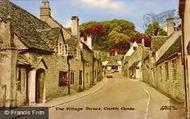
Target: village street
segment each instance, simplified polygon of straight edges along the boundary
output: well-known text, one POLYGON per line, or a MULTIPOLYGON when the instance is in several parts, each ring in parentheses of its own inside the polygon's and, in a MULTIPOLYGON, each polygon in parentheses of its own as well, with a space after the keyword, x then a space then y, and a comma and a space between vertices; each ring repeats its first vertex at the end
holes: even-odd
POLYGON ((170 100, 170 99, 143 82, 137 80, 127 79, 118 74, 114 74, 113 78, 108 80, 108 81, 103 88, 99 90, 95 93, 77 100, 58 106, 50 108, 50 119, 184 119, 184 114, 183 105, 170 100), (162 106, 167 106, 167 108, 162 108, 162 106), (171 106, 171 109, 168 107, 171 106))

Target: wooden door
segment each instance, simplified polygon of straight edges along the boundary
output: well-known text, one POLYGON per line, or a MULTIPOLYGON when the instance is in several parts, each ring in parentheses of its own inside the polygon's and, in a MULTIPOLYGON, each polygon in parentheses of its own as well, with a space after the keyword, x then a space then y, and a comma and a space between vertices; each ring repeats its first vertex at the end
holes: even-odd
POLYGON ((38 69, 36 73, 36 101, 37 103, 41 103, 43 99, 44 87, 45 73, 46 72, 42 69, 38 69))

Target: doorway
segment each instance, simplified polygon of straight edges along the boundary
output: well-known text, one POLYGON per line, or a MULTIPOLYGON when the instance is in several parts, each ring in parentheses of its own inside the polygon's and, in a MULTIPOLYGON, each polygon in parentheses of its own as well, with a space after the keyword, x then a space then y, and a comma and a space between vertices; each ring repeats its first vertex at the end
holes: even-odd
POLYGON ((43 69, 38 69, 36 72, 36 94, 35 92, 36 96, 35 95, 36 99, 35 98, 36 102, 37 103, 42 103, 43 102, 44 88, 45 74, 45 70, 43 69))

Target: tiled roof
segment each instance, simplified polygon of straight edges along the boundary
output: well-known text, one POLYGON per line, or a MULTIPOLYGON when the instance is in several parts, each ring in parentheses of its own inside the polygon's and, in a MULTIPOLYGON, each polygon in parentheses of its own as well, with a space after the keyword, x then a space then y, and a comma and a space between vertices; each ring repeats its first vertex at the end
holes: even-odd
POLYGON ((108 64, 106 65, 111 66, 120 66, 120 63, 119 65, 117 61, 121 61, 121 60, 123 56, 124 55, 115 55, 117 56, 113 56, 107 57, 108 64))
POLYGON ((41 35, 41 38, 45 40, 45 41, 51 49, 52 49, 56 48, 54 47, 57 46, 58 42, 58 39, 61 32, 61 28, 50 28, 52 29, 42 30, 44 31, 39 31, 41 35))
POLYGON ((140 62, 141 61, 136 61, 138 62, 134 62, 132 66, 129 68, 136 68, 140 62))
POLYGON ((48 51, 52 51, 52 49, 48 47, 47 43, 41 37, 39 32, 36 31, 39 29, 45 29, 50 28, 47 24, 31 14, 25 10, 19 7, 11 2, 7 0, 1 0, 0 3, 0 18, 4 21, 6 22, 9 19, 7 19, 10 15, 11 28, 11 32, 17 36, 28 48, 42 50, 48 51))
POLYGON ((162 62, 166 60, 170 57, 176 53, 183 51, 182 50, 181 40, 181 36, 179 37, 178 37, 174 43, 173 45, 172 43, 172 45, 163 55, 157 62, 156 64, 162 63, 162 62))
POLYGON ((21 54, 19 54, 18 57, 17 61, 17 65, 31 66, 34 68, 38 67, 38 66, 42 60, 42 62, 43 62, 47 70, 47 68, 48 68, 44 61, 42 57, 34 57, 30 59, 25 56, 21 54))
POLYGON ((150 49, 148 48, 144 48, 142 56, 142 59, 146 59, 149 55, 150 49))
POLYGON ((154 36, 156 37, 152 37, 151 44, 151 50, 156 51, 163 45, 168 38, 167 36, 154 36))
POLYGON ((119 66, 121 65, 117 63, 117 61, 112 59, 111 61, 110 59, 106 66, 119 66))
POLYGON ((110 59, 110 58, 116 60, 117 61, 121 61, 123 56, 125 55, 121 55, 119 54, 115 56, 111 56, 107 58, 110 59))
POLYGON ((78 43, 77 37, 73 36, 70 36, 72 37, 65 42, 68 44, 69 48, 69 54, 74 55, 75 53, 76 48, 78 43))
POLYGON ((64 29, 64 31, 71 35, 72 35, 70 30, 69 30, 66 28, 56 20, 52 17, 50 16, 53 21, 57 24, 63 29, 64 29))
POLYGON ((17 63, 19 65, 31 65, 31 63, 26 59, 28 58, 26 58, 22 55, 19 54, 18 56, 17 63))
POLYGON ((126 55, 125 60, 124 62, 128 62, 131 57, 132 56, 127 56, 126 55))

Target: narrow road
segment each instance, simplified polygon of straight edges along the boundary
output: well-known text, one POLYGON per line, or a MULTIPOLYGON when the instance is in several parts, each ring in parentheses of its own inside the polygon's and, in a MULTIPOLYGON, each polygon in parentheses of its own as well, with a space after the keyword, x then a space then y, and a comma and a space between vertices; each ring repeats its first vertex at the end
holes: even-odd
POLYGON ((163 95, 151 87, 137 80, 127 79, 118 74, 114 74, 114 77, 107 82, 103 88, 94 94, 88 96, 72 102, 52 108, 50 110, 50 119, 184 119, 183 109, 183 105, 177 103, 172 101, 167 97, 163 95), (172 106, 176 108, 176 110, 159 110, 163 106, 172 106))

